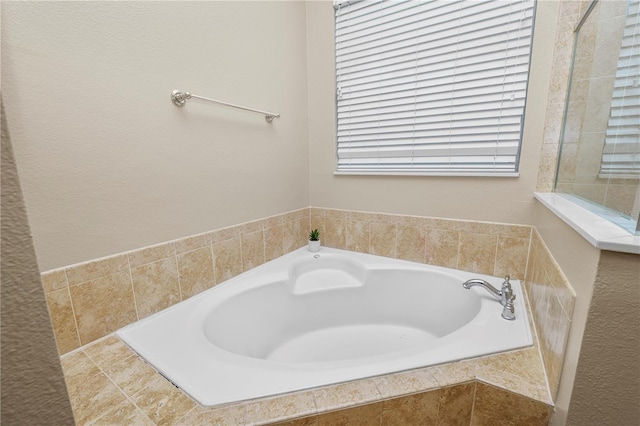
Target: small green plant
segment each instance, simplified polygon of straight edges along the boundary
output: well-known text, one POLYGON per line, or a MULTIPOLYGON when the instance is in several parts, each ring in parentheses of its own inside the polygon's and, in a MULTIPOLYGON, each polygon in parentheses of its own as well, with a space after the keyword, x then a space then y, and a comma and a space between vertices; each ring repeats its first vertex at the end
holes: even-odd
POLYGON ((312 241, 319 241, 319 231, 316 229, 315 229, 311 231, 309 235, 309 240, 312 241))

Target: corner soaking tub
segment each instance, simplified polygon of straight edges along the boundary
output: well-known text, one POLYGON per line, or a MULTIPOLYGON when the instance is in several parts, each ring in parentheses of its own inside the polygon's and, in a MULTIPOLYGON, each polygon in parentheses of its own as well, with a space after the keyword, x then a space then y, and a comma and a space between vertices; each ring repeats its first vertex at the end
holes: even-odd
POLYGON ((118 331, 119 337, 170 380, 203 405, 208 406, 262 397, 490 354, 533 345, 519 281, 513 281, 516 319, 510 322, 501 317, 502 306, 482 288, 463 289, 462 283, 471 278, 482 278, 499 288, 503 279, 394 259, 327 248, 315 254, 302 248, 240 275, 196 296, 118 331))

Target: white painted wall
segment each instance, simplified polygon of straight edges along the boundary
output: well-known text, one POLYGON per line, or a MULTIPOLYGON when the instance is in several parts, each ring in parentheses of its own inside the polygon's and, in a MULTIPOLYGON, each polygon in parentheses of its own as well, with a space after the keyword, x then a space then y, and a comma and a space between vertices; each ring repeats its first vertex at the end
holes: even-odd
POLYGON ((309 205, 326 207, 525 224, 532 223, 536 182, 551 69, 557 19, 557 2, 539 2, 538 8, 519 178, 335 176, 335 128, 333 10, 331 1, 253 2, 3 2, 2 27, 2 88, 39 262, 42 271, 309 205), (202 95, 280 112, 283 117, 268 126, 260 116, 193 101, 181 110, 169 101, 169 92, 176 88, 202 95))
POLYGON ((533 193, 535 189, 540 157, 558 14, 558 2, 542 1, 537 4, 533 51, 524 128, 524 138, 520 163, 520 174, 519 178, 440 177, 338 176, 334 174, 336 158, 335 147, 335 53, 333 45, 333 10, 331 2, 308 2, 307 7, 307 47, 309 80, 309 109, 310 199, 313 206, 489 221, 525 224, 532 223, 534 204, 533 193))
POLYGON ((307 80, 304 2, 2 2, 2 91, 40 269, 47 270, 282 212, 308 206, 307 80), (281 113, 282 118, 268 125, 262 116, 193 101, 181 109, 171 104, 169 94, 174 89, 189 90, 194 94, 281 113))

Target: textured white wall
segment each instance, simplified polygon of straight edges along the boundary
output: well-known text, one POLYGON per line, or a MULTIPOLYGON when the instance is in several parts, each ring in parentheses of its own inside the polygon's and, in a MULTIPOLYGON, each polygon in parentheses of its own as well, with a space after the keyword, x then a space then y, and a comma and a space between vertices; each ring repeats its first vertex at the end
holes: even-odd
POLYGON ((0 422, 6 425, 74 425, 73 416, 60 363, 41 282, 8 132, 2 106, 1 160, 2 184, 0 216, 1 230, 1 274, 2 278, 1 297, 1 351, 2 365, 0 422))
POLYGON ((533 194, 537 179, 553 53, 556 26, 558 17, 558 2, 538 2, 534 40, 519 177, 514 178, 444 177, 337 176, 333 174, 335 170, 335 54, 333 46, 333 9, 330 2, 309 2, 307 6, 307 29, 309 84, 310 199, 313 206, 373 211, 512 223, 531 224, 534 204, 533 194))
POLYGON ((308 206, 307 82, 304 2, 2 2, 2 91, 40 268, 45 270, 308 206), (281 113, 282 118, 268 125, 262 116, 193 101, 180 110, 169 101, 172 89, 188 90, 194 94, 281 113))
POLYGON ((638 424, 640 414, 640 255, 602 251, 601 255, 575 377, 575 381, 568 413, 567 425, 578 426, 590 424, 597 425, 615 424, 620 425, 629 425, 638 424))

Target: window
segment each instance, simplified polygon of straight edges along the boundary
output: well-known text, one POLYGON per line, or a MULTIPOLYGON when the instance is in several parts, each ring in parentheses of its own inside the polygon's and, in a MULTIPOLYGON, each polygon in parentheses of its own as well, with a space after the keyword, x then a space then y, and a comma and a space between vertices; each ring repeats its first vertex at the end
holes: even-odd
POLYGON ((608 178, 640 178, 640 0, 629 0, 627 15, 622 39, 613 91, 609 118, 606 131, 599 177, 608 178))
POLYGON ((335 2, 337 101, 337 174, 517 175, 530 58, 534 0, 494 1, 445 0, 425 1, 376 1, 335 2))

